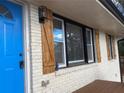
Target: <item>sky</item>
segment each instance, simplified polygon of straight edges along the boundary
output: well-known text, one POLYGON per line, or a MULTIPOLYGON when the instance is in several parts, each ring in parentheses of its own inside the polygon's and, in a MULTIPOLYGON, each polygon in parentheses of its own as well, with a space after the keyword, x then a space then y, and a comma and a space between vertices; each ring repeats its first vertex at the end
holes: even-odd
POLYGON ((54 41, 57 42, 63 42, 63 31, 61 29, 57 29, 55 27, 53 32, 54 34, 54 41))

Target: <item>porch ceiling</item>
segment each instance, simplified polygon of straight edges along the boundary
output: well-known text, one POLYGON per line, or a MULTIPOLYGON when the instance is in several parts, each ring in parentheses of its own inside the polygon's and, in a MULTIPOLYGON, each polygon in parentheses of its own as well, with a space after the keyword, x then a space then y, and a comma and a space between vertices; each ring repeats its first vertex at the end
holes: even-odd
POLYGON ((38 5, 44 5, 51 9, 56 13, 57 13, 63 16, 71 19, 81 23, 89 26, 94 28, 95 29, 102 30, 108 33, 119 35, 124 35, 124 24, 123 24, 114 16, 104 7, 100 4, 98 0, 37 0, 32 0, 32 2, 34 1, 36 4, 36 1, 38 5))

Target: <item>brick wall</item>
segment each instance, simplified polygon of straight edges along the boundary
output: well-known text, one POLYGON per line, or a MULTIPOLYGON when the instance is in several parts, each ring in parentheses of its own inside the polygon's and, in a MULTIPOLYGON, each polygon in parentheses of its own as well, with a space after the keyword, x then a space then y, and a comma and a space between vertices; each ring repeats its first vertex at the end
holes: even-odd
MULTIPOLYGON (((41 46, 42 48, 41 41, 41 28, 38 19, 38 7, 34 5, 31 4, 30 7, 30 24, 31 34, 30 32, 31 40, 31 51, 32 69, 32 87, 33 93, 70 93, 75 90, 97 79, 111 80, 116 81, 120 81, 119 62, 117 58, 117 60, 112 60, 112 62, 108 62, 107 57, 106 46, 105 39, 105 35, 102 31, 100 34, 100 43, 101 51, 102 63, 99 64, 97 63, 86 65, 85 65, 74 67, 63 69, 62 69, 51 74, 45 75, 42 74, 42 54, 41 46), (49 83, 46 87, 42 87, 41 85, 41 81, 47 81, 45 80, 49 80, 49 83)), ((117 49, 117 43, 116 45, 116 51, 117 49)), ((117 50, 116 52, 118 52, 117 50)), ((117 57, 118 58, 118 54, 117 57)))
POLYGON ((42 92, 41 87, 42 71, 42 56, 41 52, 42 54, 41 47, 41 30, 40 25, 38 19, 38 11, 37 7, 36 7, 32 5, 30 5, 30 24, 31 34, 30 32, 31 40, 31 59, 32 63, 31 61, 32 65, 32 87, 33 93, 42 93, 41 90, 42 92))

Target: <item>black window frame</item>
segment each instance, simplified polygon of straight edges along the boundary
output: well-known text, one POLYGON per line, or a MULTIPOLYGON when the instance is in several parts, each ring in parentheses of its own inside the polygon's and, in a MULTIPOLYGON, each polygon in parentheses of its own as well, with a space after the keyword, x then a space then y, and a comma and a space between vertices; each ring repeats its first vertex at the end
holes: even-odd
POLYGON ((95 62, 95 58, 96 60, 95 56, 95 52, 94 39, 94 33, 93 28, 90 27, 85 25, 72 20, 68 18, 67 18, 55 13, 53 13, 53 16, 57 18, 62 19, 64 22, 64 27, 65 35, 64 33, 65 37, 65 45, 66 59, 66 67, 62 67, 60 68, 56 67, 56 70, 66 68, 77 66, 88 64, 96 63, 95 62), (78 26, 82 28, 82 30, 83 36, 82 34, 83 39, 83 43, 84 47, 83 45, 84 51, 84 62, 73 63, 69 64, 68 57, 67 51, 68 53, 67 48, 67 44, 66 29, 66 23, 68 23, 78 26), (88 62, 87 45, 86 47, 86 28, 91 29, 92 33, 92 37, 93 49, 93 62, 89 63, 88 62))

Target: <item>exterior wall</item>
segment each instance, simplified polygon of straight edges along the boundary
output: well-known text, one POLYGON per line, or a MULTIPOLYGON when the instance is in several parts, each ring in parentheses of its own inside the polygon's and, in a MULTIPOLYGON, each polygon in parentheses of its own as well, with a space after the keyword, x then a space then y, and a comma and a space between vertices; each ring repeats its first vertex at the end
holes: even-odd
MULTIPOLYGON (((62 69, 51 74, 45 75, 43 75, 42 70, 43 65, 42 64, 42 54, 41 33, 41 28, 38 19, 38 7, 34 5, 31 4, 30 7, 30 18, 31 34, 30 32, 31 40, 31 47, 32 73, 32 88, 33 92, 31 93, 70 93, 75 90, 80 88, 89 83, 97 79, 109 80, 114 81, 120 81, 120 74, 119 67, 118 54, 117 56, 117 60, 113 60, 110 62, 108 62, 107 58, 106 43, 105 34, 102 32, 100 32, 100 45, 101 51, 102 63, 98 64, 97 62, 92 64, 87 65, 83 65, 69 68, 62 69), (44 80, 49 80, 49 84, 45 87, 43 87, 42 88, 41 83, 44 80)), ((117 43, 116 46, 116 52, 118 52, 117 49, 117 43)))
POLYGON ((120 75, 119 60, 118 54, 117 39, 116 40, 115 49, 116 47, 116 56, 117 54, 116 60, 114 60, 108 61, 106 47, 106 41, 105 34, 102 32, 101 31, 100 38, 100 44, 101 54, 101 58, 102 62, 98 65, 99 75, 98 74, 99 77, 98 78, 100 79, 114 81, 120 81, 120 77, 121 79, 120 75))
POLYGON ((30 33, 31 31, 30 35, 31 41, 30 40, 31 46, 31 59, 32 63, 31 61, 32 65, 32 77, 31 75, 32 79, 32 90, 33 92, 31 93, 42 93, 41 90, 42 92, 41 88, 42 72, 42 56, 41 52, 42 54, 41 47, 41 29, 38 19, 38 11, 37 7, 30 5, 30 10, 29 8, 30 12, 30 31, 31 29, 30 33))

